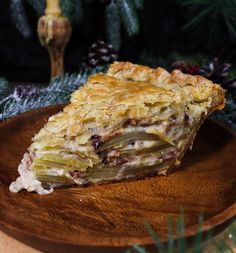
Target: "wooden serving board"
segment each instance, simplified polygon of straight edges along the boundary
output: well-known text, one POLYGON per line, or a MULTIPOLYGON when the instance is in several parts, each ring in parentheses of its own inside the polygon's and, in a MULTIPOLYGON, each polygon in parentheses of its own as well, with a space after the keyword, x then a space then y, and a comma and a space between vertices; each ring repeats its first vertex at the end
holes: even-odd
POLYGON ((24 153, 31 142, 32 137, 45 123, 49 116, 61 110, 62 106, 57 105, 43 108, 20 115, 4 122, 0 123, 0 227, 4 232, 21 241, 45 252, 123 252, 135 243, 145 246, 151 246, 153 242, 144 225, 144 219, 148 220, 163 241, 167 240, 167 220, 171 215, 176 225, 176 219, 179 215, 181 209, 184 209, 186 229, 185 233, 187 237, 192 237, 197 231, 199 214, 204 213, 203 232, 213 228, 218 231, 224 228, 228 222, 232 221, 236 214, 236 134, 212 121, 206 121, 199 131, 192 150, 187 153, 180 168, 167 177, 155 177, 137 181, 125 182, 82 188, 57 189, 53 194, 42 196, 24 191, 17 194, 11 193, 8 188, 10 183, 18 176, 17 167, 24 153))

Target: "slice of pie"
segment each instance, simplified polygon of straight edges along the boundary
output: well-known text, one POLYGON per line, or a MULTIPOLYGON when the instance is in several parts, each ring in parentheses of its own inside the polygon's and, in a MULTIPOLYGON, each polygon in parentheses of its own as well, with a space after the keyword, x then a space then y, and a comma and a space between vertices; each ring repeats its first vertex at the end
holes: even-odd
POLYGON ((128 179, 136 179, 154 175, 165 175, 178 165, 185 152, 192 144, 197 131, 203 120, 213 111, 224 107, 224 90, 218 85, 200 76, 193 76, 185 74, 178 70, 174 70, 172 74, 161 68, 154 69, 126 62, 114 62, 105 74, 97 74, 90 77, 85 85, 72 94, 71 103, 61 112, 49 118, 48 122, 32 139, 33 143, 25 154, 18 169, 20 177, 10 185, 10 191, 17 192, 23 189, 30 191, 35 191, 40 194, 46 194, 52 192, 54 188, 69 185, 85 185, 106 183, 128 179))

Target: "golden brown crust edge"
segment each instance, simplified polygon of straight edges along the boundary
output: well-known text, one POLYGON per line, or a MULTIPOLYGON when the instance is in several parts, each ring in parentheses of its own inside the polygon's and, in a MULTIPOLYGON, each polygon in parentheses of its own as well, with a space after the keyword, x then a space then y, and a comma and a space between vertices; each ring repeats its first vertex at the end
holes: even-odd
POLYGON ((149 67, 135 64, 128 62, 118 62, 116 61, 112 64, 111 64, 107 72, 107 75, 115 77, 119 79, 124 79, 134 81, 144 81, 153 83, 157 80, 164 80, 169 78, 170 74, 169 72, 159 66, 157 69, 153 69, 149 67))
POLYGON ((218 110, 222 110, 224 108, 226 100, 225 97, 225 92, 218 84, 216 87, 216 84, 213 88, 215 95, 216 93, 217 99, 215 100, 215 104, 212 105, 212 109, 211 110, 213 111, 218 110))
POLYGON ((200 86, 198 85, 214 84, 210 80, 204 77, 199 75, 195 75, 185 74, 180 71, 181 70, 175 69, 170 73, 166 70, 160 67, 155 69, 145 66, 135 64, 128 62, 119 62, 115 61, 115 62, 111 64, 107 72, 108 76, 113 76, 121 79, 125 79, 135 81, 148 81, 152 83, 158 81, 164 81, 165 84, 170 82, 177 83, 182 86, 187 85, 200 86))
POLYGON ((194 76, 192 75, 182 73, 180 70, 175 69, 170 73, 164 69, 160 67, 153 69, 149 67, 130 63, 131 62, 118 62, 116 61, 112 64, 111 64, 107 72, 108 75, 121 79, 136 81, 146 81, 155 84, 159 83, 163 83, 163 89, 165 84, 172 83, 177 83, 181 86, 189 85, 198 87, 203 85, 208 86, 213 86, 214 102, 212 105, 211 111, 223 109, 225 104, 225 93, 221 86, 217 84, 215 84, 211 81, 203 76, 197 75, 194 76))

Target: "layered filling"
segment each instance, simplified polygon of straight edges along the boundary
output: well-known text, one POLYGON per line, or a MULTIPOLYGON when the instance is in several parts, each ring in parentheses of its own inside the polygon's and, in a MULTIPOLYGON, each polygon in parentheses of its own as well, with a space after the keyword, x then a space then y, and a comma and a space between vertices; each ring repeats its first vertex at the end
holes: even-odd
MULTIPOLYGON (((22 160, 21 167, 24 167, 24 175, 27 171, 34 174, 34 179, 41 183, 42 188, 54 188, 71 184, 86 185, 86 184, 121 180, 125 178, 139 178, 154 174, 166 174, 169 168, 178 164, 186 148, 195 133, 196 119, 194 120, 186 113, 182 113, 175 117, 170 117, 169 119, 155 122, 150 122, 143 120, 128 119, 117 129, 112 131, 108 134, 95 134, 91 135, 87 143, 79 145, 76 138, 69 141, 65 141, 64 147, 45 147, 39 151, 31 151, 29 155, 23 156, 29 160, 22 160)), ((28 186, 29 189, 35 190, 33 186, 28 186)))
POLYGON ((100 162, 93 167, 88 168, 85 172, 71 172, 70 174, 74 179, 77 184, 83 183, 84 181, 96 183, 108 180, 120 180, 124 178, 138 178, 153 174, 166 174, 168 168, 179 163, 178 159, 181 157, 185 150, 186 146, 190 141, 194 133, 192 126, 194 122, 187 114, 181 116, 181 119, 172 118, 167 121, 155 122, 150 125, 147 123, 141 123, 132 119, 125 123, 125 128, 118 130, 109 137, 102 137, 98 135, 92 135, 91 140, 92 144, 96 152, 100 159, 100 162))

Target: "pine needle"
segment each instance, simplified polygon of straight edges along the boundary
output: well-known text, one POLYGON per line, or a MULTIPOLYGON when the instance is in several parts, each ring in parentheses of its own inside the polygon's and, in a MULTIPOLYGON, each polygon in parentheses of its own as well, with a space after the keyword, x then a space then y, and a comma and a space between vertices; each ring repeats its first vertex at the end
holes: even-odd
POLYGON ((196 253, 201 253, 203 252, 202 243, 203 239, 202 238, 202 227, 203 219, 203 215, 200 215, 199 218, 199 223, 197 232, 194 238, 193 248, 193 252, 196 253))
POLYGON ((186 252, 187 247, 186 246, 185 229, 184 217, 184 213, 185 212, 181 211, 180 215, 177 220, 177 236, 178 238, 177 243, 178 251, 179 253, 186 252))
POLYGON ((178 0, 177 3, 181 7, 183 7, 183 15, 187 22, 183 27, 185 29, 192 35, 198 37, 204 37, 203 43, 212 47, 212 46, 217 44, 218 46, 224 43, 226 39, 224 39, 230 37, 232 41, 236 41, 236 20, 235 16, 236 10, 236 1, 230 0, 221 0, 217 1, 207 0, 178 0), (220 40, 218 39, 219 33, 223 39, 220 40), (199 26, 202 29, 198 29, 199 26))
POLYGON ((11 18, 16 27, 20 34, 24 36, 26 38, 30 38, 32 34, 32 31, 27 19, 24 5, 24 1, 20 0, 11 0, 10 2, 11 18))
POLYGON ((121 24, 119 11, 118 7, 115 2, 116 1, 111 1, 111 3, 110 4, 106 6, 106 27, 107 39, 109 43, 113 45, 114 49, 118 51, 121 45, 121 24))
POLYGON ((145 219, 144 223, 146 228, 147 228, 147 230, 151 236, 156 246, 156 247, 159 251, 159 253, 164 253, 164 245, 161 241, 157 234, 156 233, 153 229, 150 223, 145 219))
POLYGON ((67 17, 70 19, 71 23, 76 23, 81 22, 81 21, 83 17, 83 11, 82 0, 60 0, 61 7, 62 11, 62 15, 67 17))
POLYGON ((75 0, 60 0, 60 3, 63 16, 64 16, 68 17, 72 22, 71 18, 73 15, 74 8, 75 2, 75 0))
POLYGON ((136 34, 139 32, 139 24, 137 15, 134 4, 133 4, 132 0, 117 0, 118 5, 119 7, 119 11, 121 16, 121 20, 123 25, 129 36, 133 36, 131 35, 136 34))
POLYGON ((136 9, 139 10, 143 9, 144 1, 145 0, 133 0, 133 3, 136 9))
POLYGON ((146 251, 146 249, 136 244, 134 244, 133 246, 133 250, 134 249, 139 253, 148 253, 148 251, 146 251))
POLYGON ((11 91, 11 89, 6 79, 0 77, 0 100, 3 99, 8 96, 11 91))
POLYGON ((94 73, 104 71, 105 67, 99 66, 93 70, 86 70, 80 73, 74 74, 66 74, 63 76, 57 77, 53 79, 47 88, 37 88, 32 86, 33 91, 26 90, 23 94, 19 94, 19 86, 12 90, 12 93, 10 90, 6 91, 2 82, 0 82, 0 92, 1 90, 1 83, 3 87, 2 92, 8 92, 4 95, 0 96, 0 120, 3 120, 23 112, 29 111, 29 110, 43 107, 48 105, 65 103, 69 101, 72 92, 77 89, 86 82, 88 76, 94 73))
POLYGON ((231 239, 235 246, 236 246, 236 227, 232 225, 228 228, 228 231, 227 232, 231 235, 231 239))
POLYGON ((233 251, 227 243, 223 240, 218 238, 217 241, 215 238, 213 241, 214 245, 215 245, 217 250, 221 253, 234 253, 233 251))
POLYGON ((230 92, 226 92, 226 102, 225 107, 223 110, 215 112, 212 116, 213 119, 220 121, 224 123, 228 126, 232 128, 232 129, 236 131, 236 103, 234 99, 232 94, 230 92))
POLYGON ((189 29, 197 27, 200 19, 203 19, 208 16, 211 11, 212 7, 211 5, 210 7, 205 9, 200 13, 198 14, 200 15, 195 16, 192 20, 183 27, 183 29, 189 29))
POLYGON ((171 217, 168 217, 167 223, 168 227, 168 253, 173 253, 174 251, 174 245, 173 230, 173 222, 171 217))

